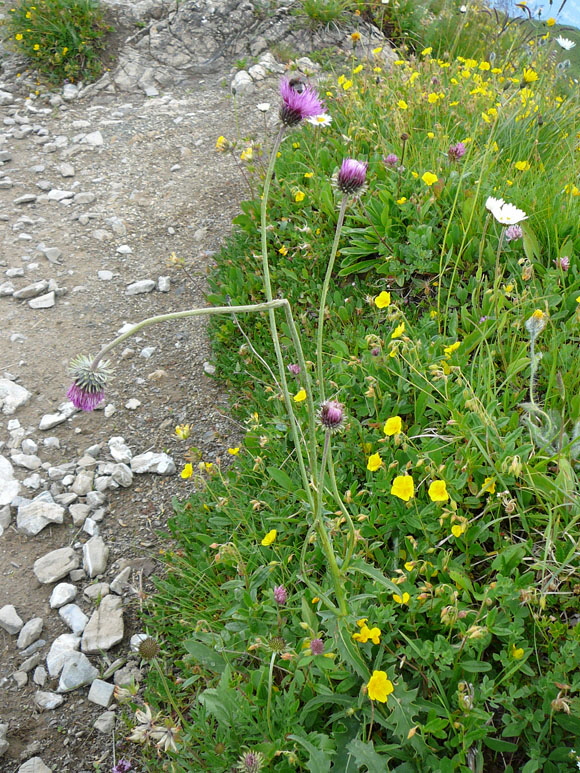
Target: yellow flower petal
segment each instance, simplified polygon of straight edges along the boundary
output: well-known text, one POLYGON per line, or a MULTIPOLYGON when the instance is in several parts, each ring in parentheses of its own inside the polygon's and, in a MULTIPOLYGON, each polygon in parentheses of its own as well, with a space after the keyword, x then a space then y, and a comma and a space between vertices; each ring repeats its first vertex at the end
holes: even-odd
POLYGON ((391 302, 391 294, 386 291, 382 291, 379 295, 374 298, 374 302, 377 307, 381 309, 389 306, 391 302))
POLYGON ((190 478, 192 476, 193 472, 193 467, 191 463, 187 463, 184 467, 180 474, 181 478, 186 479, 190 478))
POLYGON ((261 541, 261 546, 269 546, 276 540, 277 534, 277 530, 273 529, 268 532, 261 541))
POLYGON ((405 322, 401 322, 395 329, 391 335, 391 338, 394 339, 400 337, 405 330, 405 322))
POLYGON ((239 447, 235 447, 233 448, 228 448, 227 453, 233 456, 239 454, 240 449, 239 447))
POLYGON ((370 700, 375 700, 384 704, 388 699, 388 695, 392 693, 394 689, 392 682, 387 677, 386 672, 375 670, 367 684, 367 690, 370 700))
POLYGON ((414 482, 412 476, 408 475, 403 475, 401 476, 396 476, 393 481, 390 493, 398 498, 406 502, 415 497, 414 488, 414 482))
POLYGON ((430 172, 425 172, 422 176, 421 178, 423 181, 427 186, 431 186, 438 181, 438 176, 430 172))
POLYGON ((402 429, 402 420, 400 416, 394 416, 387 419, 383 428, 384 435, 390 436, 397 435, 401 433, 402 429))
POLYGON ((293 397, 294 402, 301 402, 305 400, 307 396, 306 390, 302 389, 296 394, 293 397))
POLYGON ((443 502, 448 501, 449 497, 446 487, 445 481, 441 480, 434 480, 430 485, 428 490, 428 494, 432 502, 443 502))
POLYGON ((370 456, 367 461, 367 469, 372 472, 378 470, 383 464, 382 460, 379 453, 375 453, 370 456))

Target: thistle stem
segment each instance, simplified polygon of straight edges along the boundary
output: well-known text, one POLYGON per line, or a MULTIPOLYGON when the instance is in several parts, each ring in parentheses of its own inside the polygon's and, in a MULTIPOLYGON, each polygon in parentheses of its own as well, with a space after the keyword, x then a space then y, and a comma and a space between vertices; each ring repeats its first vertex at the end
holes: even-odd
MULTIPOLYGON (((304 488, 306 492, 311 508, 315 507, 310 487, 310 482, 305 465, 300 437, 286 378, 286 374, 275 317, 274 309, 272 307, 269 311, 269 319, 271 335, 275 351, 284 400, 290 423, 292 435, 304 488)), ((268 257, 267 230, 267 207, 270 187, 273 176, 277 154, 282 140, 285 127, 281 126, 279 131, 275 138, 271 152, 268 166, 265 177, 261 203, 261 243, 264 287, 267 301, 272 302, 273 298, 268 257)), ((311 388, 306 389, 309 416, 314 417, 314 406, 311 388)), ((316 480, 316 456, 309 459, 312 477, 316 480)), ((308 386, 308 373, 303 370, 306 382, 308 386)), ((313 433, 311 428, 311 438, 313 433)))
POLYGON ((287 299, 279 299, 265 303, 236 306, 209 307, 192 309, 155 316, 141 321, 103 347, 91 363, 91 370, 95 370, 101 358, 115 347, 144 328, 157 323, 183 318, 221 314, 256 312, 271 310, 289 305, 287 299))
POLYGON ((335 231, 331 252, 321 293, 318 321, 316 349, 317 359, 317 375, 320 398, 321 402, 325 400, 325 395, 323 371, 323 354, 322 350, 323 338, 324 318, 327 294, 332 274, 347 205, 349 198, 345 195, 342 199, 335 231))

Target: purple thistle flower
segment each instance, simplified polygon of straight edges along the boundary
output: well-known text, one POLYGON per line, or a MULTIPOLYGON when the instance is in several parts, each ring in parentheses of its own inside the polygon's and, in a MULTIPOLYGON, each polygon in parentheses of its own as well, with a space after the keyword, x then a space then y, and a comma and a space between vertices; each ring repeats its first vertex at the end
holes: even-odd
POLYGON ((466 151, 466 148, 463 142, 459 142, 454 145, 451 145, 448 150, 448 157, 450 161, 457 161, 465 155, 466 151))
POLYGON ((283 102, 280 111, 280 119, 285 125, 290 127, 298 125, 304 119, 320 115, 324 112, 324 105, 319 98, 318 94, 312 87, 305 85, 299 80, 294 80, 282 79, 280 83, 280 92, 283 102))
POLYGON ((112 770, 112 773, 128 773, 132 769, 132 765, 128 760, 121 759, 114 767, 112 770))
POLYGON ((93 359, 84 355, 80 355, 71 361, 69 369, 73 377, 73 383, 67 391, 67 397, 76 407, 84 411, 92 411, 104 400, 105 396, 104 388, 111 374, 111 370, 107 361, 93 365, 93 359))
POLYGON ((260 773, 264 764, 264 756, 259 752, 248 751, 243 753, 238 760, 237 769, 241 773, 260 773))
POLYGON ((395 154, 391 153, 384 158, 384 164, 388 167, 395 167, 398 163, 399 159, 398 158, 395 154))
POLYGON ((284 586, 280 585, 281 586, 274 586, 273 591, 274 600, 279 606, 283 606, 287 601, 288 596, 287 591, 284 586))
POLYGON ((360 194, 365 184, 368 163, 348 158, 344 159, 336 177, 336 184, 340 191, 345 194, 360 194))
POLYGON ((505 231, 505 238, 507 242, 510 242, 522 238, 523 234, 523 230, 522 230, 521 226, 517 225, 510 225, 505 231))
POLYGON ((318 415, 318 420, 323 427, 332 432, 340 429, 344 420, 344 409, 342 404, 337 401, 331 400, 327 400, 322 403, 318 415))
POLYGON ((310 649, 313 655, 319 655, 323 653, 324 649, 324 641, 320 638, 316 638, 311 640, 310 645, 310 649))
POLYGON ((558 258, 553 261, 555 266, 563 271, 568 271, 570 264, 570 258, 567 256, 563 256, 558 258))
POLYGON ((300 366, 297 364, 289 364, 287 367, 288 371, 294 375, 296 375, 300 374, 301 370, 300 366))

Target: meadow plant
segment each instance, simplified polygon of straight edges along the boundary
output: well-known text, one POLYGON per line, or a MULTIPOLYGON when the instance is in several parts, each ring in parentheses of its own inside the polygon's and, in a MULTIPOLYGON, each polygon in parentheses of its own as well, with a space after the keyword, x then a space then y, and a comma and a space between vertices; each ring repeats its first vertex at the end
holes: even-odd
POLYGON ((98 0, 18 0, 8 11, 2 22, 6 36, 12 48, 26 57, 31 67, 52 83, 60 85, 64 81, 94 80, 101 74, 104 66, 102 60, 105 34, 111 29, 105 22, 103 10, 98 0))
POLYGON ((133 737, 153 750, 148 770, 233 770, 383 771, 443 773, 495 770, 556 773, 576 767, 580 716, 580 625, 578 621, 580 513, 577 476, 580 409, 577 340, 580 310, 577 155, 580 126, 577 100, 544 56, 475 59, 468 56, 438 57, 427 47, 416 55, 401 54, 387 75, 378 49, 368 60, 352 61, 324 89, 333 116, 323 135, 311 119, 327 110, 312 87, 294 79, 281 85, 281 124, 270 153, 261 197, 243 204, 237 227, 210 280, 210 306, 145 320, 105 347, 94 361, 75 366, 72 397, 80 408, 99 400, 104 386, 101 361, 113 346, 149 324, 175 318, 208 315, 218 373, 227 381, 246 432, 240 448, 228 449, 232 465, 201 459, 198 474, 185 466, 180 484, 197 488, 175 507, 164 575, 151 605, 148 626, 164 644, 149 675, 148 707, 138 707, 133 737), (243 336, 232 315, 244 315, 243 336))

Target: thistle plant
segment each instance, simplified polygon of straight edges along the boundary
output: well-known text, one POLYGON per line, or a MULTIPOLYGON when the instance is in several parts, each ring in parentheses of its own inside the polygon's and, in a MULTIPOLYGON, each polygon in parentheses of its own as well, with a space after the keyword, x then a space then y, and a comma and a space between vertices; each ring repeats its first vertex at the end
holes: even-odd
MULTIPOLYGON (((333 184, 340 198, 335 234, 320 295, 316 343, 317 383, 319 410, 315 409, 314 390, 304 356, 302 345, 289 303, 285 298, 274 299, 268 254, 267 231, 268 198, 279 148, 287 130, 297 128, 302 122, 322 115, 325 107, 314 89, 300 80, 283 79, 279 87, 282 101, 279 113, 281 125, 274 139, 264 183, 261 207, 261 235, 264 302, 237 306, 197 308, 151 317, 138 323, 103 347, 94 359, 81 354, 71 362, 73 383, 66 394, 76 407, 85 411, 92 411, 105 400, 105 387, 112 373, 110 363, 102 359, 112 349, 147 326, 163 322, 199 316, 267 312, 278 372, 278 381, 286 409, 295 455, 307 501, 307 514, 310 518, 310 531, 315 533, 325 556, 331 579, 336 603, 317 585, 309 579, 305 564, 306 550, 302 551, 301 568, 302 580, 343 620, 348 612, 344 588, 344 573, 352 556, 355 543, 355 531, 353 521, 339 493, 331 455, 331 438, 343 425, 345 418, 344 407, 336 400, 327 400, 324 373, 323 339, 326 302, 341 234, 348 205, 362 195, 366 187, 367 162, 345 158, 333 178, 333 184), (325 493, 329 489, 349 528, 348 546, 340 566, 323 518, 325 493), (303 448, 301 428, 297 420, 287 379, 288 371, 300 379, 308 406, 307 449, 303 448), (287 367, 282 350, 276 316, 276 309, 283 309, 298 361, 287 367), (320 454, 317 436, 317 424, 324 429, 323 449, 320 454)), ((277 605, 285 604, 286 592, 282 585, 273 589, 277 605)))

